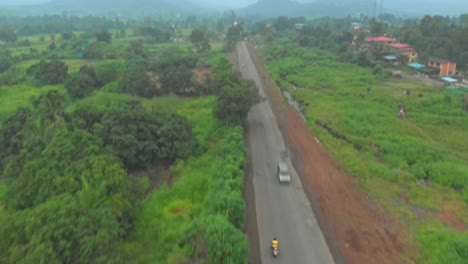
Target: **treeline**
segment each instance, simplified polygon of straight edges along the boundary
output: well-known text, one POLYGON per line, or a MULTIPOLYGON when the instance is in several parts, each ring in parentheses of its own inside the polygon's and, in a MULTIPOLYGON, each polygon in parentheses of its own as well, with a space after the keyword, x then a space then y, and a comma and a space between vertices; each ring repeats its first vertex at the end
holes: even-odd
POLYGON ((457 63, 459 67, 467 67, 468 63, 468 14, 464 14, 454 20, 447 17, 437 16, 426 16, 419 21, 409 20, 405 22, 396 35, 399 42, 411 44, 418 52, 420 57, 424 59, 423 63, 427 63, 428 57, 432 56, 439 57, 443 59, 448 59, 457 63))
MULTIPOLYGON (((128 19, 124 20, 107 18, 106 17, 90 16, 78 17, 80 16, 47 15, 42 16, 32 16, 24 17, 8 16, 10 17, 0 16, 0 27, 9 27, 15 32, 17 36, 27 36, 39 34, 58 34, 71 31, 89 32, 93 32, 97 30, 113 30, 130 29, 140 25, 144 25, 149 27, 168 28, 173 24, 166 20, 152 19, 148 17, 144 19, 128 19)), ((194 20, 192 24, 196 27, 196 20, 194 20)), ((184 21, 177 21, 179 24, 184 21)))
POLYGON ((464 68, 468 63, 467 39, 468 33, 468 14, 455 18, 436 16, 426 16, 420 20, 408 19, 394 25, 368 18, 320 18, 308 21, 301 17, 295 18, 281 17, 255 24, 250 28, 255 32, 261 33, 271 42, 273 38, 287 35, 289 30, 289 37, 294 38, 299 45, 305 47, 314 47, 329 51, 338 55, 341 61, 366 66, 375 67, 384 54, 382 50, 374 49, 368 57, 364 48, 366 37, 384 35, 395 38, 399 42, 412 45, 418 53, 419 58, 422 63, 426 63, 429 57, 433 56, 451 60, 456 62, 460 68, 464 68), (351 22, 363 20, 364 29, 359 31, 352 31, 351 22), (298 29, 294 28, 296 23, 305 23, 304 27, 298 29))
POLYGON ((89 31, 93 32, 97 29, 105 29, 109 30, 114 29, 122 29, 131 27, 136 24, 135 20, 124 21, 116 19, 111 19, 103 17, 92 16, 80 17, 74 16, 70 17, 58 15, 44 15, 42 16, 14 17, 0 17, 0 26, 9 26, 20 36, 26 36, 38 34, 49 34, 53 33, 57 34, 69 31, 89 31))
POLYGON ((0 16, 0 40, 8 41, 12 39, 2 37, 5 35, 20 37, 42 34, 59 34, 67 32, 95 32, 99 30, 115 30, 134 29, 145 36, 154 33, 154 30, 165 29, 173 32, 177 29, 186 28, 207 27, 215 29, 221 32, 226 28, 225 22, 226 18, 220 18, 216 19, 212 18, 191 16, 168 19, 169 18, 153 17, 147 16, 141 19, 126 19, 110 18, 98 16, 85 16, 44 15, 40 16, 29 16, 25 17, 11 16, 0 16))

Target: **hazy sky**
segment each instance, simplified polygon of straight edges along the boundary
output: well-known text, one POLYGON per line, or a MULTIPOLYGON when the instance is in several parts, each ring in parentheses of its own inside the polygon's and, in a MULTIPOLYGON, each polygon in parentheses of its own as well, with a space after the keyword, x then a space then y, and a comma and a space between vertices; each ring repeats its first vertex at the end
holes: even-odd
POLYGON ((33 4, 49 2, 49 0, 0 0, 0 4, 5 5, 18 5, 29 4, 33 4))
MULTIPOLYGON (((198 2, 206 4, 207 3, 219 6, 222 5, 222 6, 235 7, 243 7, 256 2, 258 0, 189 0, 187 1, 194 2, 198 2)), ((13 5, 34 4, 48 2, 50 2, 50 0, 0 0, 0 5, 13 5)), ((298 2, 310 2, 315 0, 295 0, 298 2)), ((176 0, 171 0, 174 1, 178 1, 176 0)), ((78 1, 80 0, 75 0, 78 1)))

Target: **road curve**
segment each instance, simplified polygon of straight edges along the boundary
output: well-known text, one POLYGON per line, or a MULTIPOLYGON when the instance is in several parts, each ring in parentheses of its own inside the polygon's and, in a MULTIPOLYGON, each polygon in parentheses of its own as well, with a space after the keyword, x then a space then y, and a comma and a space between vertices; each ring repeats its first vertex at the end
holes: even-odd
MULTIPOLYGON (((276 173, 276 166, 283 157, 282 153, 286 153, 286 146, 268 101, 268 99, 252 108, 248 115, 247 122, 248 139, 252 168, 259 241, 260 245, 260 255, 262 263, 305 264, 326 264, 334 262, 306 195, 303 190, 301 182, 289 159, 285 158, 291 170, 291 182, 288 186, 280 184, 276 173), (271 241, 275 237, 279 240, 280 255, 275 259, 271 253, 271 241)), ((244 42, 240 42, 237 48, 238 54, 238 67, 243 78, 252 80, 257 84, 261 96, 266 97, 259 76, 244 42)))

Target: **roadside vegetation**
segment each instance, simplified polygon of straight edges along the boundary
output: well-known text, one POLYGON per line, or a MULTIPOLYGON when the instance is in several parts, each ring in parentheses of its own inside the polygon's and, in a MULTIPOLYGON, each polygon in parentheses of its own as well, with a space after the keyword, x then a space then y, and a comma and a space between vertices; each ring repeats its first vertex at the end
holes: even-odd
POLYGON ((193 30, 188 28, 189 20, 144 22, 138 21, 123 22, 92 17, 69 18, 45 16, 29 18, 37 22, 32 24, 24 18, 6 18, 7 24, 1 24, 0 81, 0 235, 0 263, 186 263, 247 263, 248 243, 243 231, 245 205, 242 197, 246 158, 243 139, 243 122, 250 107, 259 101, 258 92, 253 84, 240 79, 223 51, 238 39, 231 38, 228 43, 213 41, 226 33, 224 24, 217 23, 217 29, 196 26, 193 30), (56 28, 45 27, 55 21, 56 28))
POLYGON ((463 95, 453 94, 430 82, 422 81, 410 75, 400 79, 391 77, 389 72, 377 58, 352 49, 340 49, 340 45, 351 47, 351 39, 343 38, 349 32, 329 31, 329 25, 339 24, 341 20, 320 24, 318 19, 313 26, 298 30, 270 31, 266 28, 263 37, 253 40, 260 50, 268 71, 278 86, 284 91, 290 92, 303 108, 308 125, 336 160, 351 174, 357 178, 366 191, 384 207, 408 226, 417 244, 418 256, 403 256, 406 260, 418 263, 465 263, 468 258, 468 139, 468 117, 463 95), (406 110, 406 119, 398 118, 399 109, 406 110), (319 37, 320 32, 330 37, 319 37), (303 34, 310 31, 318 34, 303 34))

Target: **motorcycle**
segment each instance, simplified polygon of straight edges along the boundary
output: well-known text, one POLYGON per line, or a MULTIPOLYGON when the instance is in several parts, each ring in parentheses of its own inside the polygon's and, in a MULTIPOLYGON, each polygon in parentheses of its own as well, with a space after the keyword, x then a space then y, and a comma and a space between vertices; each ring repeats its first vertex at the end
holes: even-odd
POLYGON ((279 253, 278 247, 272 247, 272 253, 274 257, 277 257, 279 253))

